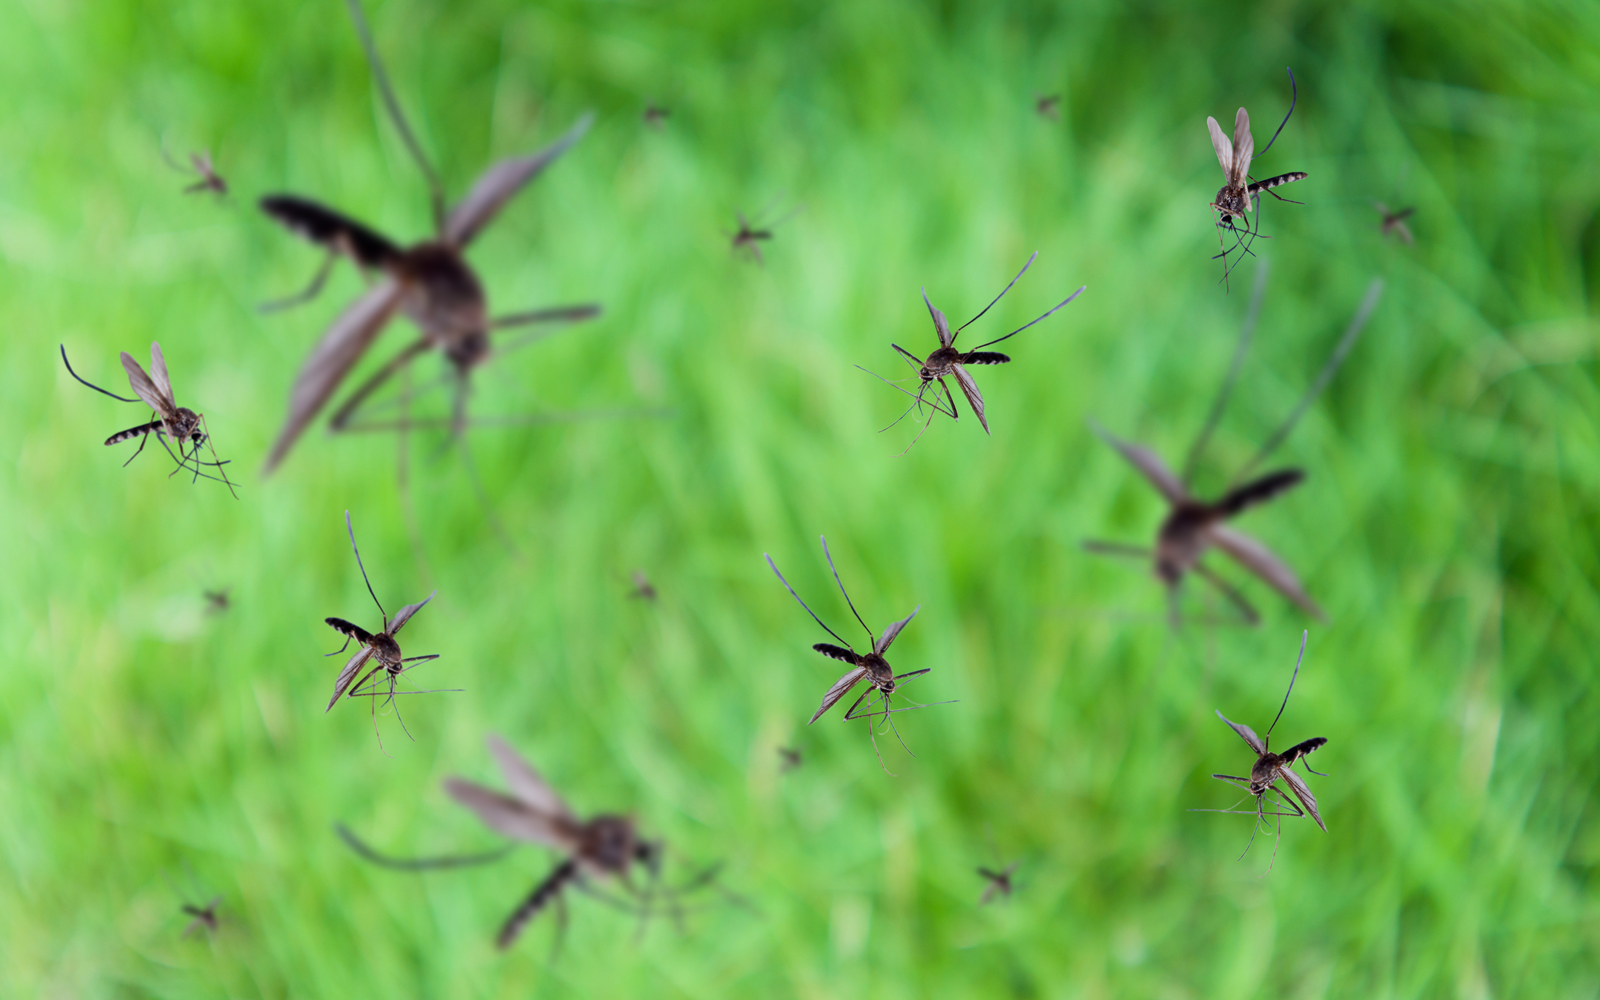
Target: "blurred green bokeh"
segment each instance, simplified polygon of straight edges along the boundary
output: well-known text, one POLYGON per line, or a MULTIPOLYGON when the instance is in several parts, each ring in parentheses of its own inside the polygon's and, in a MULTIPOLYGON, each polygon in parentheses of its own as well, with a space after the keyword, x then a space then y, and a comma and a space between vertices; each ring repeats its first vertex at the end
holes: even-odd
MULTIPOLYGON (((310 433, 276 477, 258 478, 295 369, 360 280, 346 264, 316 304, 265 317, 254 306, 300 287, 319 257, 253 209, 258 194, 289 190, 325 200, 404 240, 428 231, 425 187, 386 120, 341 3, 11 2, 0 5, 0 436, 15 452, 0 468, 0 638, 8 654, 0 726, 0 992, 8 996, 442 996, 1594 997, 1600 988, 1600 737, 1595 298, 1600 276, 1600 8, 1579 2, 974 5, 389 1, 368 11, 403 103, 455 195, 493 158, 536 149, 593 108, 596 130, 513 204, 472 254, 498 311, 599 300, 606 314, 481 371, 471 405, 485 415, 654 406, 668 417, 474 431, 468 442, 509 545, 491 530, 459 450, 421 435, 408 451, 421 550, 406 529, 392 437, 310 433), (1202 122, 1249 106, 1262 144, 1288 103, 1287 64, 1301 82, 1297 113, 1256 173, 1311 172, 1266 213, 1271 274, 1255 348, 1199 478, 1217 488, 1294 404, 1375 275, 1388 291, 1350 363, 1275 458, 1308 469, 1308 483, 1242 523, 1294 562, 1332 619, 1324 627, 1226 566, 1264 613, 1262 627, 1168 630, 1148 571, 1084 555, 1082 538, 1150 538, 1160 502, 1087 428, 1090 415, 1177 461, 1222 379, 1257 269, 1247 263, 1224 292, 1207 205, 1221 180, 1202 122), (580 896, 558 961, 548 915, 508 954, 493 950, 494 929, 551 864, 536 848, 488 868, 414 876, 366 867, 332 835, 340 821, 396 854, 485 849, 497 840, 439 790, 449 773, 499 784, 481 740, 504 733, 584 812, 628 811, 671 844, 677 876, 715 860, 754 911, 718 904, 636 938, 632 919, 580 896), (763 564, 767 551, 823 618, 851 637, 816 541, 822 532, 873 628, 923 607, 894 650, 898 669, 933 668, 907 693, 951 704, 899 717, 914 757, 882 737, 886 777, 860 724, 804 723, 839 668, 806 648, 822 637, 763 564), (907 456, 911 422, 879 435, 905 399, 852 365, 905 375, 888 342, 926 351, 934 340, 918 288, 960 322, 989 299, 1035 249, 1039 262, 978 329, 998 336, 1087 284, 1080 301, 1007 345, 1016 364, 979 370, 994 434, 940 419, 907 456), (406 631, 407 653, 438 652, 423 685, 466 688, 404 705, 413 743, 385 716, 385 756, 359 706, 322 713, 337 665, 323 617, 375 618, 342 534, 347 508, 386 606, 440 594, 406 631), (1310 650, 1279 739, 1328 736, 1314 783, 1329 832, 1300 820, 1250 849, 1248 818, 1186 812, 1234 801, 1208 774, 1250 764, 1214 710, 1261 728, 1275 710, 1305 626, 1310 650), (83 389, 59 365, 60 342, 86 377, 123 392, 117 351, 144 358, 153 339, 164 345, 180 402, 202 409, 243 490, 166 479, 167 458, 98 445, 141 413, 83 389), (797 206, 757 266, 728 252, 734 215, 797 206), (234 195, 185 197, 172 155, 210 148, 234 195), (983 907, 975 866, 1020 860, 1014 898, 983 907), (183 940, 180 902, 223 896, 221 932, 183 940), (1381 238, 1372 200, 1416 207, 1414 248, 1381 238), (655 604, 628 598, 634 568, 661 591, 655 604), (1034 113, 1037 95, 1062 94, 1060 122, 1034 113), (232 609, 207 616, 202 589, 223 587, 232 609), (780 776, 779 746, 803 747, 804 766, 780 776), (639 120, 651 101, 673 112, 659 132, 639 120)), ((356 373, 371 370, 412 335, 399 323, 356 373)))

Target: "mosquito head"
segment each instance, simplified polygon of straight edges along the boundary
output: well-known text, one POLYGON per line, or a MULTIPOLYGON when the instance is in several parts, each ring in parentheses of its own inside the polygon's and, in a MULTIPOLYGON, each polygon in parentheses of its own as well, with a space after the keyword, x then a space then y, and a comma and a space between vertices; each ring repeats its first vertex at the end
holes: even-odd
POLYGON ((639 843, 636 837, 632 821, 628 817, 604 815, 591 820, 583 829, 580 851, 581 856, 586 863, 604 873, 617 874, 624 872, 632 861, 638 860, 639 843))

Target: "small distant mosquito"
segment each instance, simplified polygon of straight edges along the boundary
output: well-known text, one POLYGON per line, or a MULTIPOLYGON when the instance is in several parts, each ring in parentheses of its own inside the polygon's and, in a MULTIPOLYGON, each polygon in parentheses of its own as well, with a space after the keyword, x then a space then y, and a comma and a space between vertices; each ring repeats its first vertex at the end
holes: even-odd
MULTIPOLYGON (((742 252, 759 265, 764 265, 764 257, 758 244, 763 241, 770 241, 773 237, 773 230, 799 212, 801 206, 797 206, 774 222, 768 223, 752 222, 741 212, 736 214, 740 228, 730 236, 730 247, 736 253, 742 252)), ((770 204, 755 214, 756 220, 762 218, 770 209, 770 204)))
POLYGON ((629 596, 633 598, 654 601, 658 598, 657 590, 642 571, 635 570, 631 574, 633 589, 629 596))
POLYGON ((227 612, 231 606, 230 594, 231 588, 223 588, 219 590, 206 590, 202 592, 208 604, 207 611, 212 614, 218 614, 227 612))
MULTIPOLYGON (((262 211, 325 250, 325 261, 305 291, 265 307, 269 310, 300 304, 317 296, 339 256, 349 257, 366 273, 380 272, 384 276, 333 323, 301 368, 292 392, 288 416, 264 467, 268 473, 278 465, 396 313, 407 314, 423 334, 370 377, 333 417, 334 429, 357 429, 349 424, 358 406, 384 383, 428 350, 440 349, 453 367, 456 395, 450 429, 458 434, 468 423, 465 411, 468 373, 500 352, 491 348, 491 332, 548 321, 575 322, 599 315, 598 305, 562 307, 489 318, 485 289, 463 254, 474 238, 493 221, 505 204, 585 134, 594 117, 587 114, 560 139, 535 155, 499 161, 482 175, 464 200, 446 213, 443 186, 408 125, 379 58, 357 0, 347 0, 350 12, 389 116, 430 187, 435 237, 405 249, 364 224, 311 200, 292 195, 271 195, 260 200, 262 211)), ((411 424, 403 421, 373 429, 404 429, 411 424)))
POLYGON ((1393 234, 1408 246, 1414 245, 1413 235, 1404 220, 1414 214, 1416 208, 1410 207, 1392 211, 1383 202, 1375 201, 1371 204, 1383 217, 1380 227, 1380 235, 1387 236, 1393 234))
MULTIPOLYGON (((1004 364, 1012 360, 1007 354, 982 350, 1010 338, 1054 314, 1087 289, 1084 285, 1070 296, 1034 320, 1003 336, 965 352, 954 348, 956 336, 991 309, 1015 284, 1037 258, 1037 250, 1014 279, 992 302, 966 323, 952 333, 944 314, 930 303, 924 287, 921 293, 932 318, 941 347, 924 360, 896 344, 890 344, 916 370, 920 385, 915 395, 895 385, 901 391, 914 399, 912 406, 888 427, 892 427, 925 401, 936 411, 959 421, 958 409, 944 376, 953 376, 985 432, 989 433, 983 399, 976 383, 964 366, 1004 364), (935 379, 945 393, 949 406, 948 411, 939 404, 936 395, 929 400, 924 396, 935 379)), ((932 421, 934 413, 930 412, 926 423, 908 448, 915 445, 932 421)))
POLYGON ((216 932, 219 924, 219 919, 216 911, 223 900, 223 896, 215 896, 203 907, 187 904, 181 906, 181 912, 193 918, 184 931, 182 936, 187 937, 203 926, 210 932, 216 932))
POLYGON ((1095 430, 1150 482, 1169 504, 1169 512, 1161 524, 1154 549, 1100 541, 1085 541, 1085 550, 1102 554, 1154 559, 1156 575, 1167 585, 1171 625, 1180 626, 1178 592, 1185 575, 1194 571, 1236 606, 1250 625, 1259 624, 1259 616, 1250 602, 1200 560, 1211 547, 1216 547, 1317 619, 1324 620, 1323 612, 1307 594, 1291 568, 1263 544, 1226 523, 1249 508, 1272 499, 1303 481, 1305 473, 1298 469, 1281 470, 1240 482, 1285 439, 1290 430, 1339 369, 1376 307, 1383 285, 1376 279, 1328 361, 1290 415, 1232 481, 1219 499, 1202 501, 1191 494, 1190 483, 1196 462, 1223 410, 1250 343, 1265 287, 1264 274, 1252 299, 1230 369, 1205 424, 1191 448, 1181 476, 1173 473, 1155 453, 1142 446, 1119 440, 1095 423, 1095 430))
POLYGON ((1053 94, 1051 95, 1041 95, 1037 97, 1035 108, 1037 114, 1053 121, 1060 121, 1060 112, 1059 108, 1061 100, 1061 94, 1053 94))
POLYGON ((664 126, 667 119, 672 113, 670 109, 649 103, 642 115, 644 124, 657 130, 661 130, 664 126))
MULTIPOLYGON (((347 638, 342 648, 325 656, 335 656, 344 652, 353 639, 361 647, 343 667, 336 681, 335 690, 325 711, 330 711, 342 696, 371 698, 375 729, 382 749, 381 733, 376 724, 377 698, 385 694, 384 706, 392 703, 399 694, 439 693, 461 689, 443 689, 408 692, 395 690, 399 678, 414 667, 405 666, 438 659, 440 653, 404 658, 396 637, 409 620, 436 596, 437 590, 422 602, 402 607, 391 622, 371 587, 354 538, 349 514, 346 510, 347 531, 364 581, 383 619, 381 633, 373 634, 342 618, 328 617, 324 621, 347 638), (374 658, 378 663, 357 681, 357 674, 374 658), (378 688, 380 671, 386 676, 388 684, 386 693, 378 688)), ((396 716, 406 730, 396 702, 396 716)))
MULTIPOLYGON (((1294 762, 1301 761, 1309 773, 1324 776, 1328 775, 1312 770, 1305 759, 1328 742, 1326 738, 1318 737, 1303 741, 1279 754, 1269 751, 1270 734, 1286 707, 1304 655, 1307 634, 1303 632, 1302 642, 1294 673, 1279 712, 1264 737, 1258 737, 1248 726, 1230 721, 1217 710, 1218 717, 1238 734, 1258 756, 1248 777, 1213 773, 1212 778, 1229 783, 1247 791, 1256 801, 1256 809, 1247 813, 1257 816, 1256 830, 1267 816, 1277 816, 1280 838, 1283 817, 1298 818, 1308 814, 1324 832, 1328 829, 1320 816, 1314 796, 1306 783, 1292 768, 1294 762), (1294 812, 1265 811, 1266 796, 1269 791, 1277 793, 1278 801, 1293 808, 1294 812), (1280 780, 1294 794, 1292 799, 1275 786, 1280 780)), ((1245 811, 1235 809, 1219 810, 1193 810, 1196 811, 1232 813, 1245 811)), ((1277 848, 1275 839, 1273 858, 1274 864, 1277 848)), ((1254 829, 1250 838, 1253 845, 1254 829)))
POLYGON ((802 751, 798 748, 779 747, 778 752, 782 760, 780 767, 780 774, 785 773, 803 765, 802 751))
POLYGON ((162 154, 168 165, 181 173, 193 173, 199 177, 198 181, 186 187, 183 193, 190 194, 211 191, 221 197, 228 195, 228 186, 225 180, 216 170, 209 152, 189 154, 191 168, 186 168, 174 161, 163 146, 162 154))
MULTIPOLYGON (((1231 144, 1214 118, 1208 116, 1206 121, 1216 154, 1225 176, 1225 183, 1209 206, 1218 213, 1219 246, 1224 250, 1220 255, 1224 262, 1224 284, 1231 270, 1226 257, 1236 249, 1243 249, 1244 255, 1251 252, 1244 240, 1247 236, 1252 240, 1259 236, 1259 202, 1262 191, 1282 201, 1290 202, 1271 190, 1276 187, 1306 179, 1306 172, 1290 172, 1255 182, 1249 180, 1249 168, 1254 157, 1254 144, 1246 108, 1240 107, 1237 113, 1231 144), (1227 248, 1221 230, 1232 232, 1236 241, 1233 248, 1227 248), (1247 213, 1256 210, 1257 224, 1252 230, 1247 213), (1236 220, 1244 220, 1244 229, 1236 227, 1236 220)), ((1292 114, 1297 98, 1297 88, 1290 68, 1289 74, 1293 91, 1290 109, 1261 155, 1265 155, 1292 114)))
MULTIPOLYGON (((858 654, 850 644, 827 626, 801 599, 778 570, 770 555, 763 553, 768 565, 795 599, 828 634, 845 645, 837 646, 825 643, 814 644, 812 648, 825 656, 851 665, 851 669, 832 685, 808 723, 812 724, 864 679, 869 685, 845 713, 844 721, 869 720, 881 715, 904 747, 910 752, 894 726, 892 715, 912 708, 892 709, 891 699, 901 681, 931 672, 931 667, 895 675, 884 655, 903 629, 920 610, 920 604, 909 616, 888 626, 881 638, 875 637, 854 607, 834 567, 824 537, 821 538, 823 551, 840 590, 852 612, 869 636, 871 647, 867 654, 858 654), (874 707, 868 697, 876 692, 881 698, 881 710, 874 707), (856 710, 862 707, 866 700, 866 711, 858 715, 856 710)), ((873 724, 869 721, 869 736, 877 753, 873 724)), ((883 767, 882 754, 878 753, 879 763, 883 767)))
POLYGON ((151 374, 147 374, 135 359, 126 352, 121 352, 121 361, 137 399, 121 397, 85 380, 73 370, 61 344, 60 349, 63 362, 72 377, 84 385, 111 398, 124 402, 143 402, 154 410, 157 419, 114 434, 103 443, 108 447, 139 437, 140 445, 124 466, 139 455, 153 434, 179 465, 168 477, 193 465, 194 479, 205 478, 225 483, 233 495, 237 497, 223 467, 227 462, 218 459, 211 441, 204 414, 176 404, 163 354, 158 343, 151 342, 151 374), (202 445, 211 450, 212 462, 202 462, 199 456, 202 445), (202 467, 215 469, 222 478, 202 472, 202 467), (168 440, 178 445, 178 454, 173 454, 168 440))

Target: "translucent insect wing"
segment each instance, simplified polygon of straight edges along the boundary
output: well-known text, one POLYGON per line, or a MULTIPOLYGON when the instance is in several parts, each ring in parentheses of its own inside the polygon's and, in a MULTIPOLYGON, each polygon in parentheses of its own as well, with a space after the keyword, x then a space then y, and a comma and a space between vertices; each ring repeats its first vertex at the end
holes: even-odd
POLYGON ((825 695, 819 708, 809 720, 808 725, 813 723, 825 713, 867 675, 868 671, 865 667, 858 667, 846 673, 831 687, 825 695))
POLYGON ((496 761, 509 789, 514 796, 541 812, 570 819, 574 816, 571 810, 545 779, 513 748, 500 737, 492 735, 487 738, 488 749, 496 761))
POLYGON ((1215 118, 1208 116, 1206 121, 1216 154, 1226 179, 1231 183, 1233 177, 1232 166, 1232 147, 1215 118))
POLYGON ((886 653, 890 646, 903 629, 920 611, 920 604, 909 616, 890 625, 885 631, 879 640, 874 652, 880 655, 886 653))
POLYGON ((1259 755, 1267 752, 1265 743, 1246 725, 1235 723, 1225 717, 1219 711, 1215 714, 1231 728, 1259 755))

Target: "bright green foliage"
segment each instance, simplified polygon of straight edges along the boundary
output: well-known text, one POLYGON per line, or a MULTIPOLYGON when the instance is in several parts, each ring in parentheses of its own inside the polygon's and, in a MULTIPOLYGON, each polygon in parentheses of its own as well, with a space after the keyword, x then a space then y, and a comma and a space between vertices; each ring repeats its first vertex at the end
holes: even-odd
MULTIPOLYGON (((455 195, 493 158, 535 149, 594 108, 596 130, 511 206, 472 254, 501 312, 593 299, 607 312, 478 373, 471 408, 484 415, 643 407, 666 417, 476 430, 467 440, 509 545, 490 529, 459 451, 435 434, 413 438, 408 466, 423 550, 411 546, 390 436, 309 434, 275 478, 257 476, 300 360, 361 281, 346 264, 317 303, 272 317, 254 309, 309 279, 319 255, 253 209, 257 195, 287 189, 327 201, 406 241, 428 231, 425 189, 380 107, 342 4, 15 0, 0 7, 0 441, 0 632, 7 659, 0 710, 0 992, 7 996, 314 997, 1593 997, 1600 986, 1600 739, 1595 294, 1600 291, 1600 15, 1578 3, 935 5, 904 3, 464 4, 393 0, 368 11, 402 99, 455 195), (1163 593, 1146 568, 1084 555, 1081 539, 1149 540, 1162 512, 1155 494, 1087 429, 1089 416, 1179 462, 1224 373, 1257 267, 1246 263, 1224 291, 1208 203, 1222 181, 1203 124, 1248 105, 1263 145, 1289 101, 1286 64, 1301 82, 1297 113, 1255 173, 1311 172, 1265 208, 1271 278, 1255 349, 1200 474, 1216 490, 1295 402, 1375 275, 1388 292, 1348 366, 1274 459, 1308 469, 1305 485, 1240 522, 1291 560, 1331 616, 1324 627, 1218 560, 1264 612, 1262 628, 1165 628, 1163 593), (365 866, 332 835, 338 821, 397 854, 486 849, 498 840, 439 790, 450 773, 499 784, 481 740, 491 731, 519 745, 582 812, 628 811, 671 844, 677 877, 716 859, 750 910, 719 902, 635 941, 632 919, 578 895, 564 951, 552 964, 549 914, 507 955, 493 950, 494 929, 552 862, 532 847, 491 868, 415 876, 365 866), (764 567, 767 551, 824 619, 855 640, 816 541, 822 532, 873 629, 923 606, 891 655, 899 670, 932 667, 906 694, 948 704, 896 717, 915 758, 883 736, 884 775, 861 724, 803 724, 841 668, 807 649, 824 638, 764 567), (1015 364, 977 370, 994 432, 940 418, 907 456, 913 420, 879 434, 907 400, 852 365, 907 376, 889 342, 926 353, 935 342, 918 288, 960 323, 1039 250, 1035 267, 974 333, 997 337, 1087 283, 1082 299, 1007 345, 1015 364), (1287 823, 1271 875, 1266 835, 1240 860, 1251 820, 1187 811, 1236 801, 1209 773, 1248 769, 1249 753, 1213 712, 1265 728, 1309 625, 1309 650, 1278 744, 1326 735, 1313 783, 1330 830, 1287 823), (408 698, 379 748, 363 703, 322 710, 339 663, 327 614, 377 625, 342 531, 347 507, 387 608, 440 592, 404 634, 407 654, 441 652, 418 682, 465 692, 408 698), (101 438, 145 417, 71 382, 55 352, 63 341, 83 375, 125 393, 117 351, 145 358, 153 338, 167 351, 179 400, 203 411, 242 493, 165 477, 171 462, 151 449, 125 470, 101 438), (730 254, 725 231, 768 201, 804 209, 778 229, 764 268, 730 254), (213 150, 232 197, 186 196, 159 151, 213 150), (185 865, 226 921, 215 938, 179 938, 185 865), (1415 248, 1380 238, 1371 200, 1414 206, 1415 248), (984 908, 976 866, 1015 860, 1018 894, 984 908), (232 586, 232 610, 207 617, 201 589, 232 586), (661 591, 654 605, 626 596, 636 567, 661 591), (1063 93, 1060 123, 1034 113, 1037 94, 1063 93), (673 110, 660 132, 639 121, 650 100, 673 110), (780 777, 782 745, 802 746, 806 764, 780 777)), ((356 374, 372 370, 414 334, 397 323, 356 374)))

